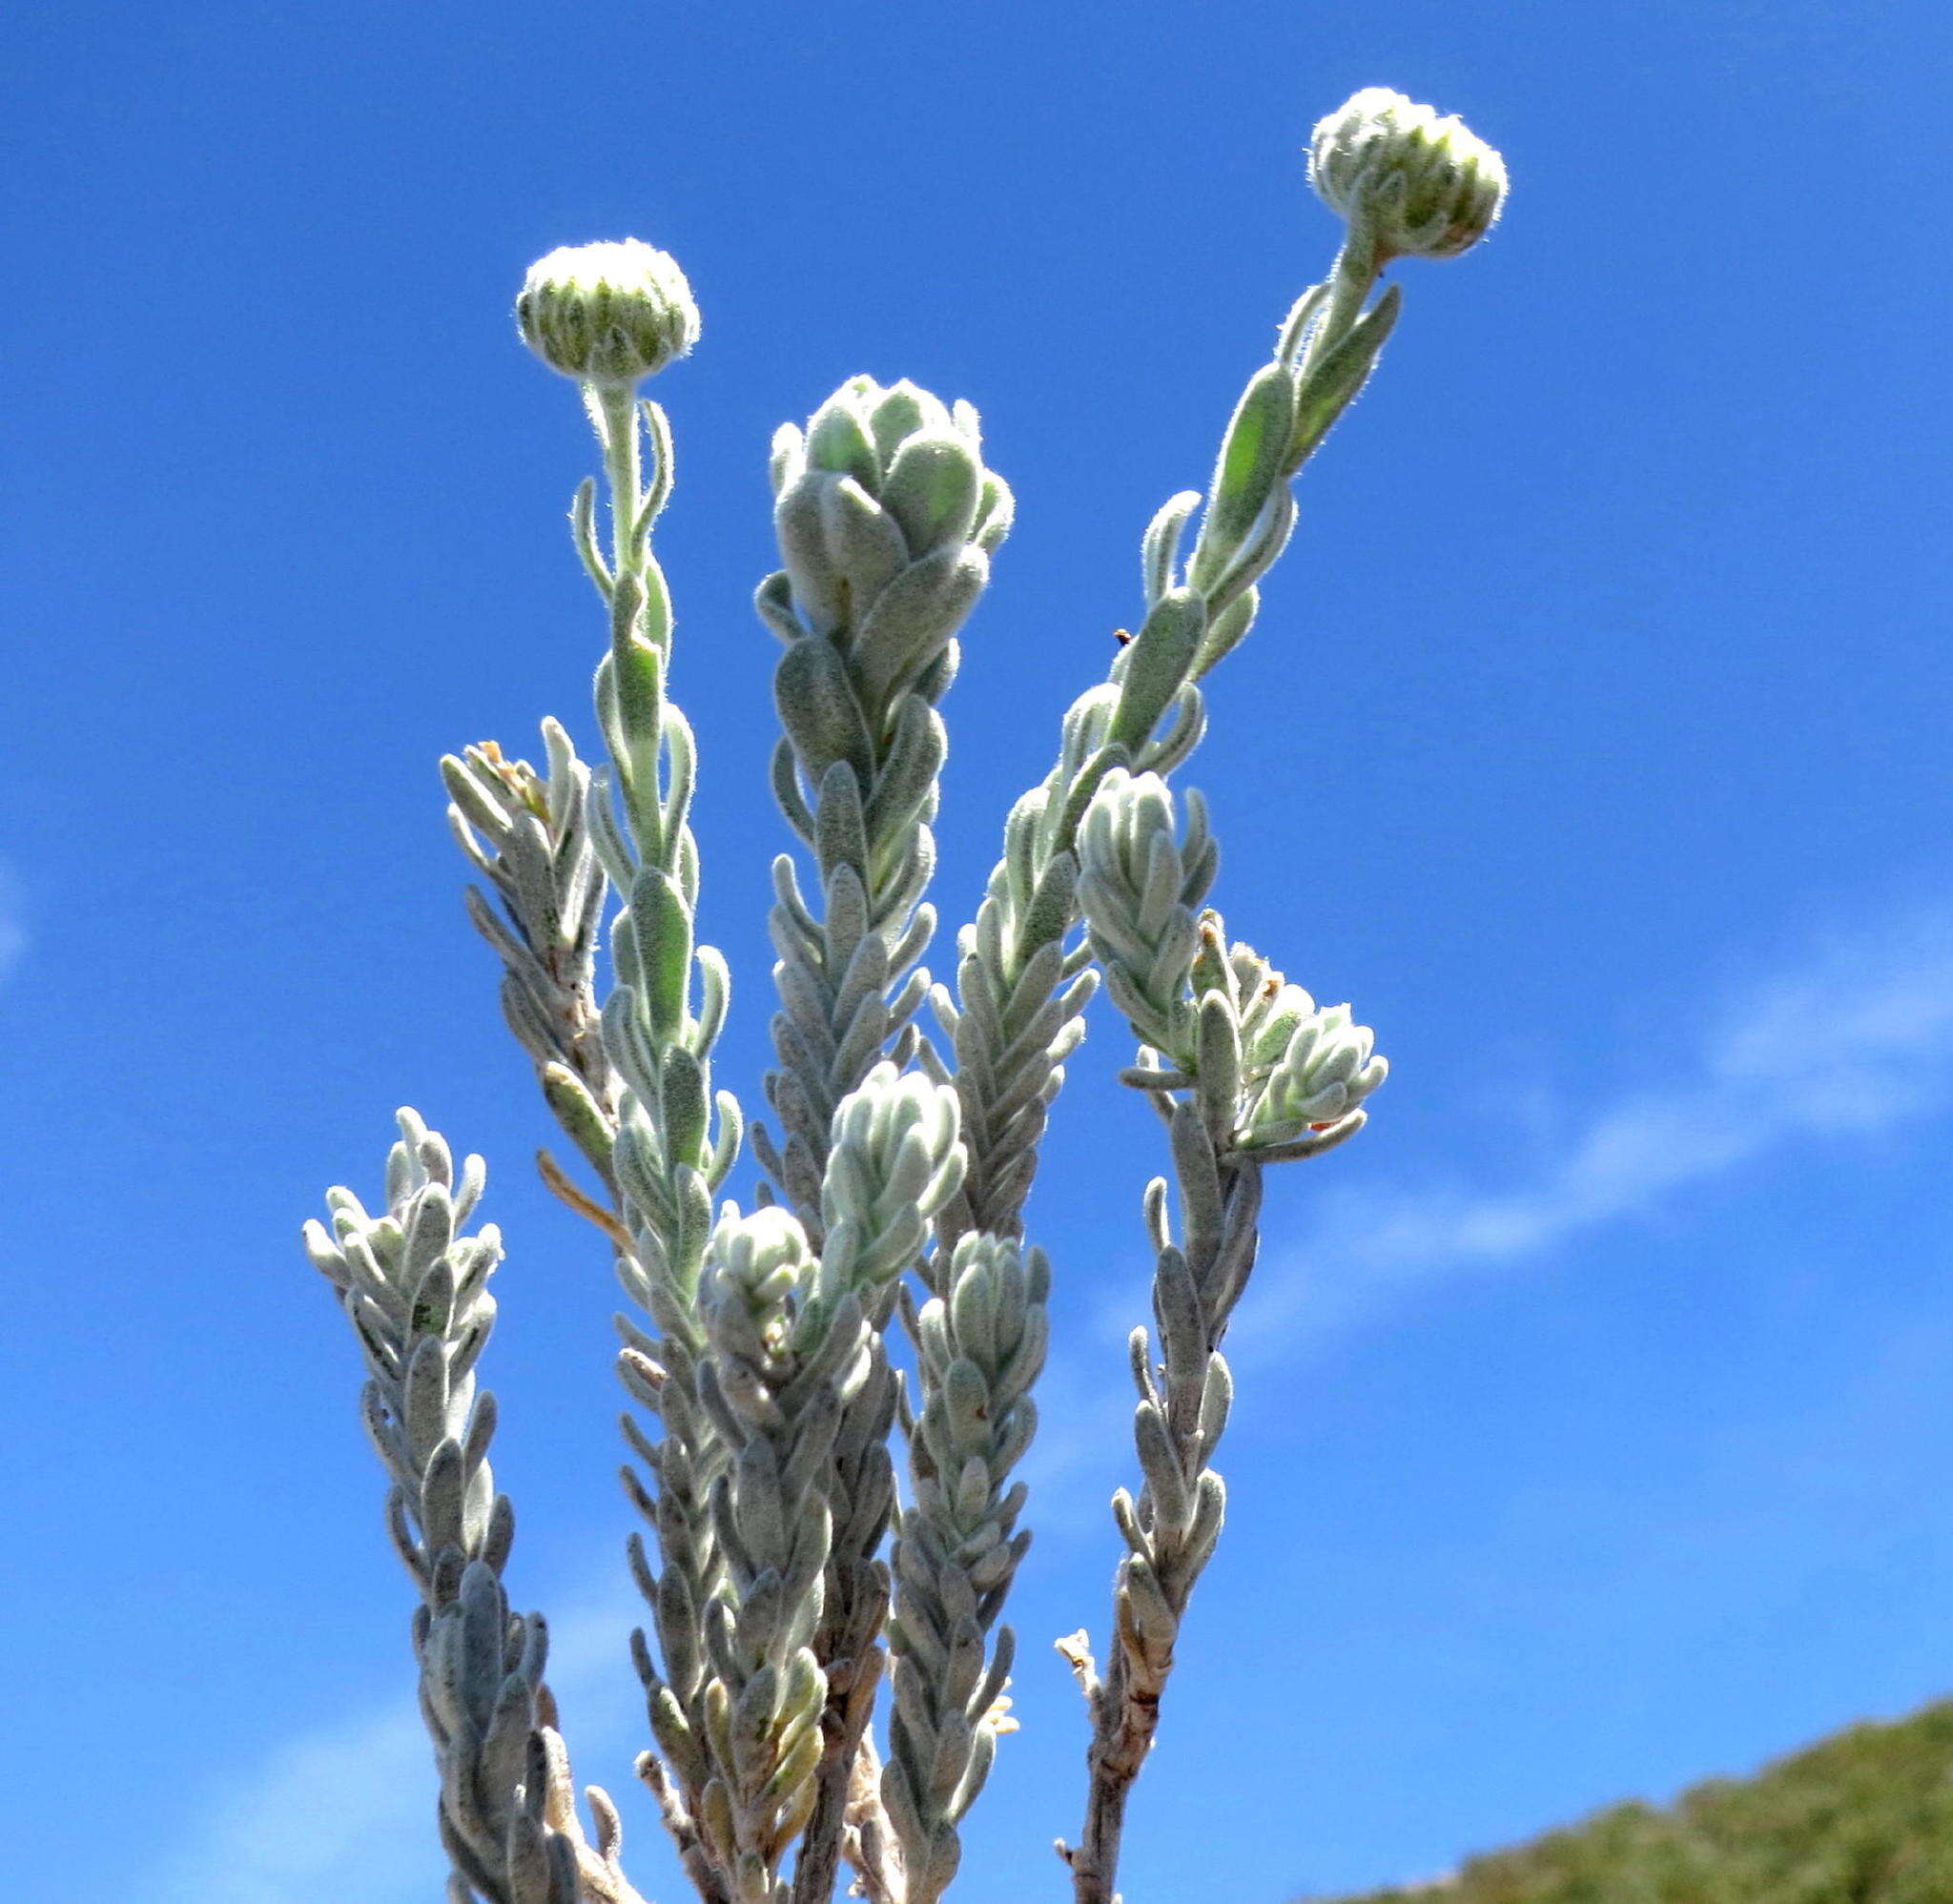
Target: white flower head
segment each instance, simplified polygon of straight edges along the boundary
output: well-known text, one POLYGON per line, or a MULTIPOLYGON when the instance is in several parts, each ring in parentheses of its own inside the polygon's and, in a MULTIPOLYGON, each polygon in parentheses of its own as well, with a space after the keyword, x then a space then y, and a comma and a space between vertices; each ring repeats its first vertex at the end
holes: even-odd
POLYGON ((636 239, 558 248, 531 266, 514 307, 524 341, 550 367, 566 376, 599 385, 631 387, 688 352, 700 335, 700 317, 683 271, 670 256, 636 239))
POLYGON ((1343 218, 1365 217, 1382 256, 1452 257, 1464 252, 1489 233, 1501 210, 1508 182, 1502 156, 1453 115, 1445 116, 1388 88, 1367 88, 1317 124, 1309 150, 1309 181, 1321 197, 1343 218))

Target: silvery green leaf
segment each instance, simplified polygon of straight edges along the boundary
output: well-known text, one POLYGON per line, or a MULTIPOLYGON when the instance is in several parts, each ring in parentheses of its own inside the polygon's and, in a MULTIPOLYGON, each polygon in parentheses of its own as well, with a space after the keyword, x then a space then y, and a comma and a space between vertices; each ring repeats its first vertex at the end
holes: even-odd
POLYGON ((1008 484, 993 472, 986 471, 979 495, 976 522, 970 536, 973 543, 987 554, 994 554, 1007 537, 1014 522, 1015 498, 1008 484))
POLYGON ((1173 1423, 1192 1423, 1197 1413, 1209 1351, 1208 1326, 1190 1268, 1181 1249, 1169 1244, 1157 1258, 1153 1292, 1155 1311, 1169 1384, 1168 1399, 1173 1423))
POLYGON ((595 525, 595 481, 586 477, 574 493, 570 513, 572 542, 580 560, 601 597, 607 601, 613 579, 599 548, 595 525))
POLYGON ((906 379, 872 397, 871 426, 877 451, 885 463, 894 458, 903 440, 924 430, 942 428, 951 424, 949 414, 939 400, 906 379))
POLYGON ((857 625, 853 646, 865 698, 877 705, 885 703, 901 685, 915 678, 954 637, 988 581, 989 560, 979 548, 955 543, 920 555, 885 587, 857 625))
POLYGON ((1184 1101, 1175 1107, 1169 1125, 1169 1138, 1184 1229, 1183 1250, 1190 1262, 1200 1262, 1210 1255, 1223 1227, 1224 1212, 1219 1164, 1196 1106, 1184 1101))
POLYGON ((608 659, 619 731, 625 743, 613 763, 627 789, 641 799, 648 796, 653 787, 655 748, 660 738, 663 705, 663 658, 660 649, 640 631, 648 602, 643 585, 634 576, 621 576, 612 594, 613 638, 608 659))
POLYGON ((775 536, 798 612, 815 635, 829 634, 848 618, 842 580, 830 563, 826 532, 826 495, 843 479, 815 470, 807 470, 781 492, 773 509, 775 536))
POLYGON ((1020 938, 1028 950, 1059 942, 1076 915, 1077 865, 1071 853, 1056 855, 1047 866, 1023 914, 1020 938))
POLYGON ((1220 1474, 1209 1471, 1202 1474, 1197 1483, 1195 1503, 1186 1536, 1184 1568, 1189 1579, 1204 1567, 1217 1543, 1224 1523, 1225 1486, 1220 1474))
POLYGON ((681 709, 667 701, 662 709, 661 724, 664 788, 660 803, 663 840, 678 839, 688 821, 696 770, 696 744, 690 726, 681 709))
POLYGON ((1121 658, 1118 699, 1109 729, 1109 741, 1132 748, 1148 739, 1157 722, 1186 679, 1205 628, 1206 606, 1203 598, 1192 589, 1169 590, 1152 608, 1121 658))
POLYGON ((344 1253, 335 1246, 321 1224, 315 1219, 308 1219, 303 1226, 301 1236, 303 1245, 314 1266, 339 1288, 343 1290, 352 1287, 351 1274, 344 1253))
POLYGON ((843 477, 826 489, 821 500, 828 563, 847 588, 847 621, 855 623, 910 561, 910 551, 896 521, 853 477, 843 477))
POLYGON ((681 1045, 672 1045, 664 1055, 660 1109, 668 1154, 675 1157, 692 1159, 704 1152, 708 1114, 705 1075, 698 1058, 681 1045))
POLYGON ((704 1176, 709 1191, 716 1191, 723 1183, 739 1155, 744 1130, 744 1116, 738 1101, 730 1092, 719 1091, 714 1099, 717 1120, 710 1157, 704 1176))
MULTIPOLYGON (((412 1333, 445 1337, 453 1327, 456 1315, 457 1285, 450 1231, 450 1246, 429 1263, 414 1285, 407 1324, 412 1333)), ((402 1284, 413 1273, 413 1260, 410 1257, 401 1267, 402 1284)))
POLYGON ((471 764, 447 755, 440 764, 442 777, 455 808, 466 822, 492 839, 500 836, 506 825, 506 816, 500 801, 500 789, 490 784, 484 786, 471 764))
POLYGON ((1288 457, 1295 425, 1296 397, 1294 371, 1276 361, 1265 366, 1247 383, 1223 439, 1210 491, 1208 509, 1194 564, 1193 577, 1200 585, 1211 583, 1228 555, 1240 544, 1289 471, 1288 457))
POLYGON ((1001 1348, 1000 1328, 1005 1319, 1000 1313, 1009 1299, 995 1276, 970 1275, 959 1278, 953 1283, 947 1313, 954 1321, 956 1338, 976 1361, 972 1361, 973 1368, 996 1364, 1001 1348))
POLYGON ((1340 342, 1323 357, 1304 381, 1296 403, 1292 436, 1288 448, 1288 468, 1292 472, 1314 451, 1367 380, 1377 356, 1394 325, 1401 304, 1401 289, 1392 284, 1340 342))
POLYGON ((782 423, 776 431, 771 440, 769 468, 771 485, 775 495, 805 467, 805 444, 802 432, 791 423, 782 423))
POLYGON ((1161 1522, 1169 1528, 1184 1527, 1191 1513, 1191 1499, 1162 1412, 1151 1402, 1141 1402, 1135 1410, 1134 1434, 1141 1470, 1161 1522))
POLYGON ((793 644, 784 654, 774 676, 775 700, 782 725, 792 743, 803 771, 814 785, 835 761, 846 760, 864 771, 873 751, 861 709, 841 657, 826 640, 811 635, 793 644))
MULTIPOLYGON (((940 702, 956 680, 960 667, 961 648, 957 641, 952 640, 941 647, 928 663, 917 671, 910 685, 912 689, 933 704, 940 702)), ((983 546, 973 545, 972 553, 985 553, 983 546)))
POLYGON ((1349 1112, 1327 1129, 1288 1141, 1271 1144, 1265 1147, 1252 1146, 1250 1152, 1258 1161, 1270 1163, 1317 1157, 1346 1141, 1363 1128, 1367 1118, 1367 1112, 1360 1108, 1349 1112))
POLYGON ((1200 492, 1188 490, 1174 495, 1156 514, 1142 537, 1141 553, 1142 583, 1148 610, 1175 587, 1180 545, 1187 522, 1202 501, 1200 492))
MULTIPOLYGON (((770 758, 770 783, 775 798, 789 825, 803 843, 811 843, 814 829, 813 814, 799 788, 794 748, 788 738, 783 737, 775 746, 770 758)), ((783 863, 791 867, 791 862, 782 855, 774 861, 776 867, 783 863)))
POLYGON ((1121 1609, 1130 1619, 1144 1646, 1169 1656, 1178 1632, 1179 1620, 1149 1563, 1136 1554, 1127 1560, 1120 1591, 1121 1609))
POLYGON ((818 867, 824 880, 843 866, 852 868, 860 878, 868 877, 869 846, 859 783, 853 768, 845 761, 835 761, 820 777, 815 807, 815 848, 818 867))
POLYGON ((1310 326, 1329 294, 1329 284, 1323 282, 1315 285, 1302 295, 1291 308, 1279 331, 1276 357, 1279 362, 1293 363, 1302 348, 1310 326))
POLYGON ((790 644, 799 639, 808 631, 795 611, 791 577, 786 570, 779 570, 771 575, 756 588, 754 598, 755 609, 764 624, 780 640, 790 644))
POLYGON ((1199 671, 1203 674, 1234 648, 1244 639, 1255 621, 1259 607, 1259 591, 1251 585, 1245 588, 1214 617, 1203 645, 1199 671))
POLYGON ((1232 1378, 1226 1362, 1218 1350, 1209 1356, 1202 1386, 1198 1421, 1201 1459, 1204 1461, 1218 1444, 1224 1431, 1232 1401, 1232 1378))
POLYGON ((885 838, 925 809, 931 799, 947 754, 947 735, 941 717, 918 695, 907 695, 897 706, 894 728, 864 816, 869 832, 877 839, 885 838))
MULTIPOLYGON (((1233 604, 1280 557, 1292 532, 1297 513, 1294 499, 1285 486, 1273 491, 1265 507, 1207 593, 1210 616, 1215 622, 1225 616, 1233 604)), ((1218 643, 1205 643, 1198 671, 1204 672, 1218 656, 1218 643)))
POLYGON ((900 525, 912 555, 918 558, 937 549, 966 543, 975 524, 981 481, 981 465, 965 438, 954 429, 939 433, 918 433, 906 439, 890 463, 880 490, 881 502, 900 525))
MULTIPOLYGON (((1156 943, 1184 905, 1182 894, 1184 879, 1181 854, 1173 836, 1171 812, 1168 808, 1163 824, 1144 841, 1138 891, 1138 927, 1143 937, 1156 943)), ((1191 914, 1185 914, 1187 931, 1186 962, 1190 964, 1193 950, 1191 914)))
POLYGON ((823 404, 810 422, 805 443, 805 456, 810 465, 817 470, 851 478, 870 493, 878 486, 881 463, 854 392, 844 388, 823 404))
POLYGON ((642 1003, 649 1026, 662 1042, 675 1037, 684 1022, 691 964, 691 912, 676 884, 661 870, 649 868, 641 870, 630 891, 630 910, 634 924, 642 1003))
POLYGON ((586 817, 593 848, 609 881, 620 889, 627 889, 636 872, 637 855, 620 827, 610 790, 610 778, 606 769, 593 769, 586 805, 586 817))

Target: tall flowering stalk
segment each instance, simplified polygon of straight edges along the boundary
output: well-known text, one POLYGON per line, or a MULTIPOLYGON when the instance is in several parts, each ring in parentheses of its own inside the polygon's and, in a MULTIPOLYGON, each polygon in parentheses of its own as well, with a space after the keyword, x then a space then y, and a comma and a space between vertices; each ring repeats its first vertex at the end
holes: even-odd
MULTIPOLYGON (((637 240, 559 250, 532 268, 516 305, 524 341, 581 389, 603 469, 572 501, 571 540, 608 619, 593 691, 603 758, 586 765, 561 723, 545 722, 542 768, 483 741, 442 762, 455 836, 481 878, 467 911, 502 964, 502 1009, 570 1150, 540 1158, 545 1182, 602 1237, 632 1311, 620 1320, 627 1489, 646 1524, 627 1549, 648 1619, 631 1643, 650 1735, 636 1766, 705 1904, 826 1904, 846 1866, 873 1904, 935 1904, 959 1873, 960 1829, 1006 1732, 1016 1638, 1001 1615, 1030 1540, 1018 1465, 1035 1434, 1053 1265, 1025 1231, 1038 1144, 1100 980, 1140 1045, 1121 1076, 1159 1111, 1169 1167, 1141 1199, 1154 1259, 1152 1326, 1130 1341, 1138 1486, 1112 1501, 1122 1546, 1102 1671, 1082 1631, 1059 1643, 1088 1703, 1087 1804, 1078 1843, 1059 1846, 1078 1904, 1113 1904, 1126 1802, 1154 1738, 1179 1633, 1223 1529, 1226 1487, 1213 1464, 1233 1394, 1222 1342, 1254 1268, 1265 1170, 1323 1155, 1358 1132, 1386 1066, 1347 1007, 1318 1008, 1205 907, 1219 860, 1205 804, 1170 785, 1206 733, 1203 679, 1245 639, 1297 514, 1291 481, 1365 383, 1399 313, 1392 260, 1458 256, 1490 229, 1506 191, 1502 162, 1457 121, 1372 88, 1317 126, 1309 176, 1347 231, 1329 276, 1297 299, 1226 423, 1209 487, 1170 498, 1141 539, 1142 611, 1107 674, 1062 716, 1055 765, 1009 811, 999 858, 941 983, 927 971, 947 691, 1014 508, 971 405, 860 376, 774 440, 771 466, 780 565, 757 588, 758 617, 780 642, 772 787, 791 849, 773 862, 773 1063, 750 1139, 763 1175, 748 1206, 723 1198, 749 1123, 711 1070, 731 991, 725 960, 696 933, 702 858, 689 821, 698 750, 669 687, 676 615, 651 540, 674 478, 669 423, 638 388, 697 342, 699 313, 678 264, 637 240)), ((380 1218, 339 1190, 306 1244, 352 1319, 369 1372, 365 1417, 393 1483, 388 1522, 422 1601, 412 1632, 438 1770, 450 1904, 633 1904, 612 1806, 595 1787, 580 1822, 546 1684, 542 1617, 512 1614, 502 1584, 513 1514, 488 1476, 493 1400, 474 1388, 499 1239, 459 1236, 482 1181, 406 1112, 380 1218)))

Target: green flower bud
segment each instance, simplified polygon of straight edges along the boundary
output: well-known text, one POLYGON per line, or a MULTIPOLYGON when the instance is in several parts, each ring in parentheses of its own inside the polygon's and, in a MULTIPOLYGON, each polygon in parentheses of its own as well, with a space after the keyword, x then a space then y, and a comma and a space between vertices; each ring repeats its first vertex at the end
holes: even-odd
POLYGON ((687 279, 674 258, 636 239, 558 248, 531 267, 516 301, 516 317, 523 339, 548 366, 564 375, 599 385, 629 388, 689 351, 699 336, 699 315, 687 279))
POLYGON ((1452 116, 1443 116, 1387 88, 1364 89, 1315 127, 1309 154, 1309 181, 1320 196, 1343 218, 1364 215, 1382 259, 1402 256, 1441 258, 1461 255, 1489 232, 1499 215, 1508 183, 1502 156, 1452 116))
MULTIPOLYGON (((887 388, 863 375, 850 379, 800 429, 785 425, 775 436, 769 468, 783 570, 761 587, 760 614, 790 645, 779 683, 784 711, 789 691, 788 671, 818 665, 791 658, 808 631, 848 657, 849 677, 842 700, 880 725, 912 688, 935 702, 955 676, 954 638, 988 581, 990 556, 1009 532, 1013 504, 1008 485, 983 464, 978 415, 967 401, 948 406, 906 379, 887 388)), ((814 759, 803 750, 799 765, 811 771, 814 759)))
POLYGON ((1305 993, 1296 1002, 1307 1014, 1298 1025, 1282 1058, 1270 1075, 1259 1120, 1268 1124, 1298 1122, 1313 1126, 1331 1122, 1347 1115, 1383 1081, 1388 1068, 1384 1058, 1373 1054, 1374 1035, 1368 1028, 1352 1023, 1348 1005, 1312 1010, 1305 993))
POLYGON ((729 1203, 713 1232, 702 1280, 704 1304, 722 1326, 732 1319, 763 1333, 777 1323, 791 1297, 812 1275, 812 1259, 803 1228, 791 1214, 779 1206, 766 1206, 743 1215, 729 1203))
POLYGON ((1249 1155, 1280 1158, 1313 1155, 1347 1138, 1364 1123, 1363 1102, 1388 1076, 1388 1061, 1374 1054, 1374 1035, 1367 1027, 1353 1024, 1348 1005, 1323 1008, 1244 942, 1225 946, 1223 924, 1210 910, 1200 920, 1201 946, 1193 972, 1194 989, 1231 1019, 1238 1042, 1237 1119, 1233 1139, 1249 1155))
POLYGON ((1079 826, 1078 848, 1080 868, 1078 893, 1094 953, 1105 972, 1108 993, 1141 1040, 1175 1063, 1190 1055, 1187 987, 1199 942, 1193 908, 1211 880, 1217 856, 1199 794, 1189 791, 1186 842, 1179 838, 1172 795, 1161 776, 1115 768, 1106 773, 1079 826))
POLYGON ((771 478, 776 499, 806 479, 850 478, 900 525, 910 556, 918 559, 936 547, 967 542, 993 553, 1011 526, 1011 497, 1006 485, 982 464, 980 424, 975 408, 962 400, 950 407, 905 379, 886 389, 867 376, 851 379, 811 418, 805 433, 786 426, 775 439, 771 478))
POLYGON ((927 1239, 927 1226, 962 1186, 967 1157, 960 1137, 960 1105, 955 1089, 915 1074, 900 1075, 893 1063, 883 1059, 836 1108, 832 1124, 832 1145, 822 1186, 822 1218, 828 1235, 821 1264, 824 1282, 863 1293, 883 1288, 919 1254, 927 1239))

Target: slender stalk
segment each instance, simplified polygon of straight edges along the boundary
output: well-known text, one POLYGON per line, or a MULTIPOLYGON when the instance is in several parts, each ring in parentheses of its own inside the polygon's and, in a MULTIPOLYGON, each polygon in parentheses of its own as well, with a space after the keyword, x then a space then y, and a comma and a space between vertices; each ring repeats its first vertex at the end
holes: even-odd
POLYGON ((637 534, 637 521, 642 500, 641 454, 637 422, 637 397, 628 385, 604 384, 587 386, 587 400, 602 440, 609 502, 613 577, 641 573, 648 557, 648 543, 637 534))
POLYGON ((1115 1590, 1115 1633, 1102 1681, 1098 1677, 1082 1634, 1059 1644, 1086 1697, 1092 1724, 1085 1812, 1078 1847, 1059 1851, 1072 1870, 1075 1904, 1116 1904, 1118 1873, 1128 1797, 1154 1742, 1180 1627, 1195 1585, 1219 1534, 1225 1491, 1207 1461, 1224 1420, 1224 1405, 1212 1400, 1231 1385, 1220 1349, 1231 1309, 1251 1268, 1259 1242, 1261 1167, 1244 1159, 1210 1157, 1223 1214, 1221 1224, 1204 1239, 1189 1238, 1186 1253, 1168 1244, 1156 1276, 1156 1311, 1164 1315, 1176 1299, 1159 1300, 1160 1282, 1169 1281, 1197 1299, 1200 1322, 1192 1343, 1162 1321, 1165 1361, 1155 1369, 1139 1363, 1148 1382, 1141 1405, 1164 1430, 1163 1448, 1142 1446, 1142 1464, 1160 1473, 1161 1487, 1149 1477, 1136 1504, 1123 1495, 1116 1510, 1136 1548, 1121 1561, 1115 1590))
POLYGON ((743 1882, 711 1806, 717 1769, 707 1748, 711 1702, 723 1677, 699 1637, 730 1589, 715 1492, 730 1457, 700 1387, 710 1348, 698 1288, 709 1236, 711 1199, 736 1157, 740 1114, 730 1095, 711 1091, 710 1057, 730 989, 722 958, 693 936, 699 858, 688 821, 694 747, 689 727, 665 691, 673 624, 668 589, 650 546, 650 528, 671 486, 671 447, 662 413, 623 384, 586 383, 586 402, 601 442, 612 522, 611 644, 597 679, 598 715, 610 754, 610 779, 594 779, 586 813, 591 838, 625 908, 611 923, 613 988, 601 1014, 604 1044, 620 1084, 609 1166, 623 1236, 615 1259, 620 1280, 645 1320, 626 1321, 618 1372, 629 1395, 661 1424, 655 1441, 627 1416, 625 1437, 654 1486, 627 1468, 626 1489, 654 1536, 659 1565, 634 1534, 627 1554, 657 1635, 662 1672, 644 1633, 633 1635, 633 1658, 647 1694, 648 1722, 671 1773, 641 1771, 704 1897, 736 1897, 743 1882), (649 428, 654 467, 646 489, 640 428, 649 428))
POLYGON ((1162 780, 1110 772, 1080 828, 1080 899, 1109 993, 1141 1041, 1139 1063, 1124 1079, 1147 1094, 1167 1126, 1181 1225, 1174 1236, 1163 1177, 1149 1184, 1142 1206, 1155 1259, 1153 1306, 1160 1360, 1142 1328, 1128 1344, 1138 1400, 1133 1437, 1143 1482, 1137 1499, 1121 1487, 1112 1508, 1126 1547, 1115 1580, 1113 1630, 1102 1680, 1080 1632, 1059 1644, 1084 1691, 1091 1725, 1085 1816, 1077 1848, 1058 1847, 1072 1871, 1076 1904, 1114 1904, 1126 1800, 1152 1745, 1180 1629, 1194 1587, 1223 1530, 1226 1487, 1210 1462, 1226 1425, 1233 1383, 1220 1346, 1256 1260, 1264 1163, 1320 1154, 1362 1128, 1361 1102, 1387 1075, 1367 1030, 1350 1026, 1347 1007, 1324 1012, 1244 945, 1227 946, 1218 913, 1194 913, 1213 876, 1217 857, 1203 801, 1191 794, 1183 840, 1162 780))
POLYGON ((1327 280, 1327 298, 1307 336, 1298 366, 1300 377, 1305 380, 1320 365, 1326 355, 1347 337, 1380 276, 1385 261, 1361 216, 1350 222, 1327 280))

